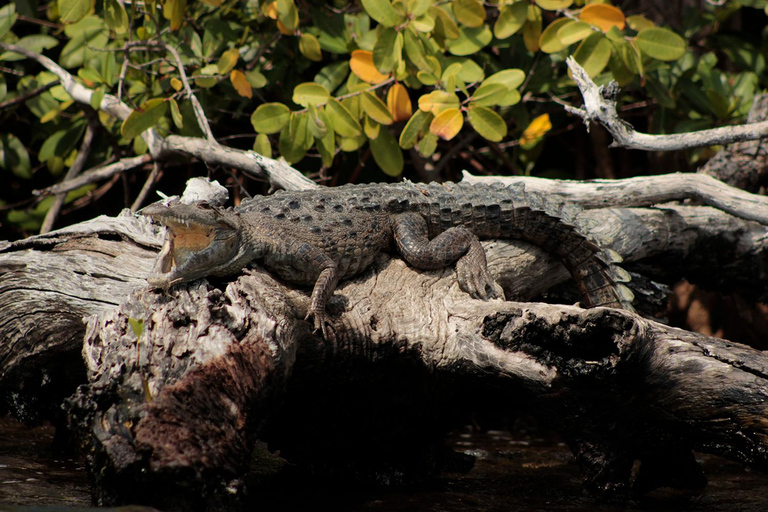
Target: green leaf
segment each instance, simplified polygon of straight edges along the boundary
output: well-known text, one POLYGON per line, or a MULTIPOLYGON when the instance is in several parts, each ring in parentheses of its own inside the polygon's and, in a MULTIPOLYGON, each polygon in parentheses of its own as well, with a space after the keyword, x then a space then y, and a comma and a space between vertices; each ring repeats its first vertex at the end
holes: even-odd
POLYGON ((418 151, 421 156, 426 158, 432 155, 436 151, 437 147, 437 137, 433 132, 428 132, 419 142, 417 146, 418 151))
POLYGON ((350 69, 348 61, 344 60, 330 64, 322 68, 318 74, 314 77, 314 81, 322 85, 329 91, 334 91, 342 84, 349 74, 350 69))
POLYGON ((321 156, 323 166, 328 167, 332 166, 335 153, 335 132, 329 117, 328 117, 323 108, 319 113, 320 117, 326 124, 328 128, 325 136, 319 139, 316 139, 316 147, 321 156))
POLYGON ((399 145, 404 149, 408 149, 412 148, 420 136, 428 132, 429 126, 434 118, 433 114, 417 109, 402 130, 399 141, 399 145))
POLYGON ((573 2, 573 0, 535 0, 535 3, 540 7, 545 10, 551 11, 555 11, 565 9, 570 6, 573 2))
POLYGON ((579 22, 575 22, 564 24, 557 32, 557 37, 563 45, 568 46, 574 43, 582 40, 596 33, 592 26, 586 23, 578 21, 579 22))
MULTIPOLYGON (((24 36, 18 41, 15 44, 36 53, 43 53, 43 50, 53 48, 58 45, 58 40, 51 36, 40 34, 24 36)), ((0 55, 0 61, 18 61, 26 59, 24 55, 14 52, 8 51, 0 55)))
POLYGON ((528 8, 528 2, 523 1, 508 5, 501 6, 499 15, 493 30, 495 36, 499 39, 505 39, 518 32, 526 21, 528 8))
POLYGON ((404 163, 402 152, 397 142, 391 132, 387 129, 382 129, 378 137, 369 141, 370 147, 374 160, 384 173, 395 178, 402 173, 404 163))
POLYGON ((170 105, 171 116, 175 126, 180 129, 183 129, 184 125, 183 118, 178 103, 173 97, 169 99, 170 105))
POLYGON ((140 337, 144 329, 144 322, 140 319, 136 319, 131 317, 128 321, 132 331, 137 338, 140 337))
POLYGON ((423 44, 417 35, 407 28, 404 32, 404 47, 406 56, 419 70, 426 71, 431 71, 431 68, 426 59, 426 53, 423 44))
POLYGON ((216 64, 216 70, 219 74, 224 75, 230 72, 235 66, 239 58, 239 52, 236 48, 232 48, 223 52, 219 60, 216 64))
POLYGON ((488 108, 480 106, 470 106, 467 113, 467 117, 470 124, 483 138, 493 142, 500 142, 507 134, 507 127, 502 117, 494 111, 488 108))
POLYGON ((43 143, 38 154, 38 158, 42 163, 54 157, 58 157, 65 159, 76 146, 79 140, 81 139, 85 129, 85 123, 79 123, 57 131, 50 135, 43 143))
POLYGON ((288 30, 293 31, 299 26, 299 17, 298 10, 293 0, 277 0, 277 13, 278 19, 288 30))
POLYGON ((291 111, 287 106, 281 103, 273 102, 275 103, 265 103, 256 108, 251 117, 251 122, 254 128, 257 133, 271 134, 281 132, 285 126, 289 123, 291 111))
POLYGON ((24 145, 19 138, 12 134, 0 134, 0 167, 9 170, 18 177, 24 179, 31 179, 32 175, 29 155, 24 145))
POLYGON ((261 133, 256 136, 253 147, 253 151, 260 155, 268 158, 272 158, 272 150, 270 141, 268 135, 261 133))
POLYGON ((558 18, 547 26, 540 36, 539 45, 542 52, 547 53, 553 53, 561 50, 569 46, 561 41, 558 31, 566 25, 576 23, 574 20, 567 18, 558 18))
POLYGON ((299 42, 299 49, 303 56, 312 61, 317 62, 322 61, 322 55, 320 43, 316 37, 312 34, 305 32, 301 36, 299 42))
POLYGON ((262 88, 268 84, 267 80, 265 76, 259 71, 254 69, 246 72, 245 75, 246 79, 251 86, 256 89, 262 88))
POLYGON ((163 98, 154 98, 145 102, 138 108, 132 111, 121 127, 121 133, 124 138, 128 140, 132 140, 148 129, 156 126, 160 119, 164 116, 168 109, 168 104, 163 98))
POLYGON ((455 18, 463 25, 467 27, 477 28, 482 26, 485 20, 486 14, 483 3, 478 0, 453 0, 452 5, 455 18))
POLYGON ((308 118, 306 113, 302 114, 292 113, 290 122, 285 126, 281 132, 279 140, 279 150, 281 155, 291 164, 298 162, 303 159, 307 151, 314 141, 308 129, 308 118))
POLYGON ((459 38, 448 41, 448 49, 452 54, 462 56, 470 55, 476 53, 491 42, 493 35, 490 29, 486 24, 478 28, 462 27, 459 31, 459 38))
POLYGON ((90 0, 58 0, 58 10, 61 22, 68 24, 77 22, 87 15, 91 7, 90 0))
POLYGON ((363 129, 364 133, 369 140, 372 140, 377 138, 381 130, 381 124, 372 119, 367 115, 364 116, 363 129))
POLYGON ((612 46, 609 40, 607 40, 601 32, 593 32, 593 34, 586 38, 579 46, 576 50, 573 55, 576 60, 584 69, 590 77, 594 77, 602 71, 608 63, 611 54, 612 46))
POLYGON ((386 104, 371 92, 366 91, 361 94, 361 106, 364 112, 371 118, 381 124, 388 125, 393 122, 392 116, 386 104))
POLYGON ((432 6, 429 11, 435 18, 435 26, 434 35, 442 39, 455 39, 459 37, 459 31, 458 27, 453 19, 446 11, 439 7, 432 6))
POLYGON ((426 112, 431 112, 436 115, 438 115, 445 110, 450 109, 459 108, 460 102, 459 98, 455 93, 439 90, 435 90, 427 94, 421 96, 418 101, 419 109, 426 112))
POLYGON ((476 106, 491 106, 498 105, 506 96, 509 90, 506 86, 498 83, 483 83, 475 91, 470 100, 470 104, 476 106))
POLYGON ((470 58, 462 57, 448 57, 444 60, 448 66, 459 64, 460 68, 456 76, 460 80, 466 83, 474 83, 483 81, 485 74, 482 67, 470 58))
POLYGON ((314 105, 316 106, 325 104, 328 100, 330 96, 329 92, 323 85, 313 82, 306 82, 295 86, 292 99, 296 103, 304 107, 308 107, 310 105, 314 105))
POLYGON ((15 10, 15 3, 10 3, 0 8, 0 39, 8 33, 15 22, 18 16, 15 10))
POLYGON ((316 139, 322 139, 326 135, 329 128, 329 124, 327 118, 322 111, 311 105, 309 109, 308 128, 312 136, 316 139))
POLYGON ((393 27, 401 21, 401 17, 392 5, 389 0, 361 0, 364 9, 370 17, 385 27, 393 27))
POLYGON ((432 0, 407 0, 407 10, 413 17, 417 17, 421 16, 427 12, 432 4, 432 0))
POLYGON ((395 67, 396 62, 402 58, 403 40, 403 35, 392 28, 387 27, 381 30, 373 50, 373 62, 378 71, 386 74, 392 71, 395 67))
POLYGON ((485 79, 484 84, 497 83, 502 84, 511 89, 517 89, 525 80, 525 73, 519 69, 508 69, 497 72, 485 79))
POLYGON ((117 0, 104 0, 104 19, 107 25, 115 34, 120 35, 127 33, 129 25, 129 20, 128 15, 122 3, 117 0))
POLYGON ((63 47, 58 61, 60 65, 66 68, 71 68, 80 67, 84 64, 85 60, 100 53, 98 50, 102 50, 106 48, 109 38, 109 32, 105 23, 98 17, 92 15, 84 18, 78 22, 65 27, 65 34, 71 38, 68 43, 63 47))
POLYGON ((359 137, 362 133, 362 129, 356 117, 354 117, 346 107, 337 100, 332 97, 326 106, 326 111, 336 132, 343 137, 350 138, 359 137))
POLYGON ((653 27, 645 29, 638 33, 635 42, 642 53, 653 58, 664 61, 673 61, 682 57, 686 50, 686 43, 684 39, 672 31, 665 28, 653 27))

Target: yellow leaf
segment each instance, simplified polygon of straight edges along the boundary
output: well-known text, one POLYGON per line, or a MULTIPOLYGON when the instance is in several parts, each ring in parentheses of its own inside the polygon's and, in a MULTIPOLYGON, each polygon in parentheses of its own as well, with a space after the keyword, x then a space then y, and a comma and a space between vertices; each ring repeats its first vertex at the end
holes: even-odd
POLYGON ((613 6, 605 4, 589 4, 582 9, 579 17, 581 21, 597 27, 604 32, 608 32, 615 25, 619 30, 623 30, 625 26, 625 17, 623 12, 619 9, 613 6))
POLYGON ((273 1, 266 6, 266 15, 270 18, 276 20, 277 18, 277 1, 273 1))
POLYGON ((235 66, 239 58, 239 51, 235 48, 231 48, 223 53, 217 64, 218 70, 220 74, 225 74, 231 71, 235 66))
POLYGON ((373 84, 377 84, 386 80, 389 76, 381 73, 377 70, 373 62, 373 55, 371 51, 363 50, 354 50, 351 55, 350 62, 350 67, 353 73, 364 81, 373 84))
POLYGON ((172 86, 174 90, 179 91, 183 88, 183 84, 179 78, 173 77, 170 81, 170 85, 172 86))
POLYGON ((395 83, 389 90, 387 96, 387 105, 389 110, 392 115, 394 122, 403 121, 409 119, 412 114, 412 104, 406 88, 401 83, 395 83))
POLYGON ((450 140, 458 134, 462 127, 464 121, 462 112, 459 109, 453 108, 444 111, 433 120, 430 125, 430 131, 435 135, 445 140, 450 140))
POLYGON ((418 101, 419 109, 425 112, 430 112, 437 116, 448 109, 458 109, 460 102, 458 96, 454 93, 450 93, 446 91, 436 90, 421 96, 418 101))
POLYGON ((294 35, 294 32, 286 27, 280 20, 277 20, 277 25, 278 29, 282 34, 290 36, 294 35))
POLYGON ((524 131, 519 141, 521 145, 532 141, 541 137, 553 128, 548 114, 543 114, 534 119, 524 131))
POLYGON ((252 89, 250 84, 246 78, 244 73, 239 70, 232 70, 230 74, 230 79, 233 86, 240 96, 248 98, 252 98, 252 89))

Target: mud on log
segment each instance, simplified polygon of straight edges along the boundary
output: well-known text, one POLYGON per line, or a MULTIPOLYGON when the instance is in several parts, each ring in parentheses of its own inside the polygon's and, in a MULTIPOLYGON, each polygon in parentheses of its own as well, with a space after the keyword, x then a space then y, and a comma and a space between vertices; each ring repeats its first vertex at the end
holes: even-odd
MULTIPOLYGON (((473 301, 457 288, 452 269, 417 273, 398 259, 381 256, 365 275, 342 283, 330 305, 337 339, 333 343, 317 338, 304 318, 309 292, 288 287, 257 267, 231 280, 202 281, 162 294, 148 291, 145 282, 160 243, 159 231, 142 220, 128 217, 104 218, 0 247, 0 389, 5 409, 30 420, 54 417, 63 401, 69 428, 86 451, 99 502, 118 503, 142 499, 161 508, 186 509, 239 501, 253 482, 247 476, 257 463, 271 463, 267 452, 254 453, 255 439, 262 439, 289 461, 316 471, 381 482, 411 481, 456 462, 441 445, 441 436, 458 414, 481 402, 495 408, 526 408, 561 432, 583 468, 587 487, 606 496, 626 496, 633 482, 638 493, 661 485, 700 486, 704 482, 690 450, 712 452, 763 470, 768 469, 768 356, 745 346, 676 329, 623 311, 536 303, 473 301), (62 371, 62 362, 80 362, 78 371, 62 371), (633 461, 641 460, 641 472, 633 479, 633 461)), ((685 274, 712 288, 745 292, 757 300, 766 300, 765 227, 706 207, 672 206, 586 211, 599 227, 601 239, 628 259, 626 267, 657 279, 676 280, 685 274)), ((567 278, 567 272, 552 258, 524 242, 486 242, 491 270, 514 301, 536 298, 567 278)))

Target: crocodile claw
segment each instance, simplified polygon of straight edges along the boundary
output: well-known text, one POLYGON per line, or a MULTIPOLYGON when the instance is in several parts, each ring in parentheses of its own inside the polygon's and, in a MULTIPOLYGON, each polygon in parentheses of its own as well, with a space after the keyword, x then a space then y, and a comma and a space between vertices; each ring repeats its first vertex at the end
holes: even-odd
POLYGON ((335 339, 335 334, 330 325, 330 320, 324 309, 314 311, 310 309, 306 315, 305 320, 313 319, 313 334, 320 332, 325 340, 333 342, 335 339))

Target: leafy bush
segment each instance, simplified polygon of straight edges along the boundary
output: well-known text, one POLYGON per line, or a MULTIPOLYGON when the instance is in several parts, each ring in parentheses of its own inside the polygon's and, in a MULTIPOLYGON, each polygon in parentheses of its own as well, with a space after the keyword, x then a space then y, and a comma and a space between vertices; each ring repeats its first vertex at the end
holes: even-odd
MULTIPOLYGON (((107 92, 118 96, 135 110, 122 124, 102 113, 98 119, 110 136, 100 138, 87 160, 92 165, 148 151, 139 134, 148 127, 189 136, 202 135, 185 90, 186 77, 202 104, 217 137, 246 138, 254 150, 266 156, 280 156, 310 172, 332 169, 341 154, 368 149, 379 168, 390 177, 400 176, 407 160, 441 158, 462 135, 475 138, 480 152, 511 162, 521 172, 531 172, 548 132, 573 122, 560 113, 554 120, 549 114, 563 109, 552 100, 562 97, 578 102, 563 61, 572 54, 599 84, 616 79, 626 102, 653 98, 644 111, 654 132, 685 131, 743 120, 756 91, 765 85, 765 33, 727 33, 723 28, 736 15, 765 17, 766 1, 729 2, 688 12, 675 31, 639 13, 629 13, 607 2, 563 0, 502 0, 483 3, 479 0, 362 0, 355 3, 236 0, 149 0, 125 4, 119 0, 57 0, 33 10, 27 2, 0 7, 0 39, 50 56, 94 91, 93 108, 107 92)), ((52 183, 76 160, 88 116, 56 82, 55 76, 17 53, 1 53, 0 98, 0 167, 14 174, 6 180, 52 183)), ((10 222, 30 222, 17 216, 10 222)))

